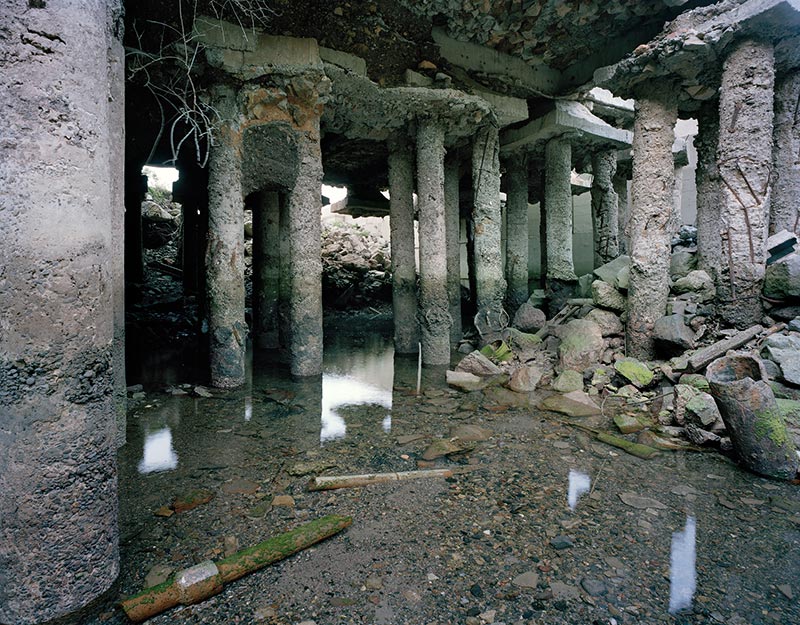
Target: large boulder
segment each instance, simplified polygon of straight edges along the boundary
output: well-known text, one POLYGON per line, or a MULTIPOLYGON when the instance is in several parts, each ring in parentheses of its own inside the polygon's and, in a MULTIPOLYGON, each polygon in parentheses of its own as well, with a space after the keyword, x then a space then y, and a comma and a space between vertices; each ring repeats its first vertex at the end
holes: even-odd
POLYGON ((540 309, 525 301, 519 308, 515 314, 512 325, 515 328, 525 333, 535 332, 543 327, 546 322, 546 317, 544 312, 540 309))
POLYGON ((598 308, 594 308, 584 318, 594 322, 600 327, 603 337, 612 336, 619 336, 624 334, 624 327, 618 315, 611 311, 598 308))
POLYGON ((800 385, 800 335, 793 334, 773 334, 766 339, 764 345, 764 351, 772 361, 777 363, 780 367, 784 379, 791 384, 800 385))
POLYGON ((695 335, 694 331, 685 324, 685 317, 680 314, 671 314, 663 317, 657 320, 653 329, 653 334, 656 344, 666 352, 671 355, 673 355, 694 347, 695 335))
POLYGON ((561 342, 558 348, 559 362, 562 369, 572 369, 582 371, 591 365, 599 362, 604 350, 604 343, 600 327, 594 322, 584 319, 574 319, 566 324, 559 333, 561 342))
POLYGON ((690 272, 685 276, 675 281, 672 288, 673 292, 680 294, 690 293, 695 294, 699 301, 704 302, 713 300, 716 296, 716 289, 713 281, 707 272, 700 270, 695 270, 690 272))
POLYGON ((602 280, 595 280, 592 284, 592 300, 598 307, 621 312, 625 310, 626 306, 625 297, 614 287, 602 280))
POLYGON ((800 297, 800 254, 793 253, 766 267, 765 279, 763 289, 764 295, 771 298, 782 299, 796 297, 800 297))

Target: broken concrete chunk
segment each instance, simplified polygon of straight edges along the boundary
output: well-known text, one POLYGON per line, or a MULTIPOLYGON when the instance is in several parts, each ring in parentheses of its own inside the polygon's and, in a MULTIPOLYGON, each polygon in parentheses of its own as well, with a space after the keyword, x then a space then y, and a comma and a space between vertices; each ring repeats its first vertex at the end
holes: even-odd
POLYGON ((792 384, 800 385, 800 335, 792 334, 773 334, 766 339, 764 345, 764 351, 772 361, 776 362, 780 367, 784 380, 792 384))
POLYGON ((554 395, 545 399, 540 405, 540 408, 564 414, 573 417, 582 417, 600 414, 600 408, 590 396, 582 391, 574 391, 569 393, 561 395, 554 395))
POLYGON ((623 377, 634 385, 639 389, 647 387, 654 380, 654 375, 647 365, 633 358, 621 358, 614 363, 615 370, 623 377))
POLYGON ((621 271, 630 269, 630 257, 626 255, 621 255, 613 260, 595 269, 593 273, 598 278, 611 286, 616 286, 617 279, 621 271))
POLYGON ((699 392, 687 402, 685 407, 686 411, 686 419, 688 423, 693 423, 705 429, 715 431, 720 431, 724 430, 724 424, 721 415, 714 399, 709 393, 703 392, 699 392))
POLYGON ((430 461, 435 459, 467 450, 467 446, 461 443, 457 440, 441 439, 435 439, 425 450, 421 457, 423 460, 430 461))
POLYGON ((613 417, 614 422, 622 434, 628 434, 641 431, 645 426, 637 418, 624 414, 618 414, 613 417))
POLYGON ((678 278, 685 277, 692 271, 696 269, 697 265, 696 253, 682 248, 678 248, 672 254, 670 260, 670 267, 669 271, 671 276, 678 278))
POLYGON ((534 391, 543 376, 543 372, 539 366, 534 363, 524 364, 517 367, 511 374, 507 385, 511 390, 521 393, 526 393, 534 391))
POLYGON ((489 377, 500 374, 501 370, 487 357, 479 351, 476 350, 465 356, 456 367, 454 371, 458 372, 469 373, 481 377, 489 377))
POLYGON ((721 439, 719 435, 713 433, 703 429, 691 423, 687 423, 685 430, 685 433, 690 442, 697 446, 712 445, 718 445, 721 439))
POLYGON ((540 309, 525 301, 518 309, 514 316, 512 326, 523 332, 534 332, 542 328, 546 322, 546 317, 544 312, 540 309))
POLYGON ((561 393, 567 393, 578 390, 583 390, 583 375, 576 371, 568 369, 562 372, 552 383, 552 388, 561 393))
POLYGON ((683 384, 679 384, 674 387, 674 422, 679 425, 683 426, 686 421, 686 405, 700 392, 692 386, 683 384))
POLYGON ((653 330, 653 335, 658 347, 662 348, 667 354, 675 354, 694 347, 695 335, 694 331, 685 324, 685 317, 681 314, 673 314, 662 317, 656 321, 653 330))
POLYGON ((618 315, 611 311, 598 308, 594 308, 583 318, 595 322, 601 329, 602 337, 615 336, 619 336, 624 334, 624 327, 618 315))
POLYGON ((561 343, 558 348, 560 366, 565 369, 583 370, 599 361, 605 347, 600 327, 594 322, 583 319, 576 319, 567 323, 560 332, 561 343))
POLYGON ((778 299, 783 299, 800 297, 800 255, 795 253, 791 253, 776 262, 767 266, 766 268, 763 292, 766 297, 778 299))
POLYGON ((680 278, 674 283, 672 288, 673 292, 680 294, 689 293, 695 293, 698 297, 699 301, 704 302, 710 301, 714 299, 716 295, 716 288, 712 279, 707 272, 700 270, 694 270, 684 277, 680 278))
POLYGON ((592 284, 592 301, 599 307, 621 312, 625 310, 626 306, 625 298, 616 288, 601 280, 595 280, 592 284))
POLYGON ((448 370, 446 373, 446 380, 447 384, 465 391, 477 391, 482 389, 489 385, 490 381, 470 373, 462 371, 452 371, 448 370))

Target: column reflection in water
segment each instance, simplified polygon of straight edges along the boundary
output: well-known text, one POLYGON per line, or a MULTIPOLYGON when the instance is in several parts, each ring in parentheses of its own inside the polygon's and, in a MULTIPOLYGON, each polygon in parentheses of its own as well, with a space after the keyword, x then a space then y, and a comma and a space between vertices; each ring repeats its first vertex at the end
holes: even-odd
POLYGON ((684 531, 674 532, 672 536, 670 564, 670 591, 669 612, 673 614, 682 610, 690 608, 696 587, 696 522, 694 516, 687 516, 684 531))
POLYGON ((173 429, 178 427, 180 423, 180 402, 176 397, 167 400, 164 406, 149 414, 144 414, 139 417, 139 421, 143 437, 142 450, 142 457, 137 467, 138 473, 143 474, 172 470, 178 467, 178 456, 174 448, 173 439, 173 429))
POLYGON ((591 487, 591 478, 586 474, 580 471, 574 470, 570 470, 568 478, 568 503, 570 510, 575 510, 578 501, 581 496, 589 491, 591 487))
MULTIPOLYGON (((334 341, 325 347, 322 382, 322 399, 320 443, 344 438, 348 432, 345 420, 345 408, 361 406, 377 408, 382 429, 386 432, 391 431, 392 387, 394 374, 393 363, 393 349, 389 340, 379 335, 371 335, 361 344, 353 344, 351 336, 334 341)), ((373 412, 369 410, 368 414, 371 420, 373 412)))

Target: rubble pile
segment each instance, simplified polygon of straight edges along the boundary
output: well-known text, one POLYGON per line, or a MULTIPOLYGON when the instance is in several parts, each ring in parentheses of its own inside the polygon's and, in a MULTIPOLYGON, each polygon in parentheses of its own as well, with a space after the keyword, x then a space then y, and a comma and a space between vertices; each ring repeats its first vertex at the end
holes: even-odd
MULTIPOLYGON (((600 439, 635 454, 641 457, 650 457, 642 450, 716 450, 735 456, 744 467, 766 476, 793 479, 800 468, 800 356, 800 317, 793 318, 788 325, 765 316, 765 324, 741 330, 719 329, 714 313, 715 288, 712 278, 696 264, 694 243, 689 228, 673 241, 672 286, 666 315, 656 323, 654 335, 658 359, 645 363, 625 355, 624 328, 630 258, 622 255, 580 279, 579 297, 570 300, 558 315, 547 321, 530 300, 511 325, 479 350, 462 343, 460 351, 469 352, 447 376, 450 385, 469 392, 500 384, 516 392, 529 394, 528 405, 582 421, 569 423, 591 431, 600 439), (758 382, 750 417, 743 418, 741 404, 725 399, 731 383, 739 384, 736 371, 746 378, 752 373, 758 382), (751 358, 757 364, 747 367, 730 365, 731 359, 751 358), (724 372, 711 380, 704 375, 707 370, 724 372)), ((793 251, 774 264, 789 265, 799 258, 793 251)), ((784 316, 800 303, 790 300, 778 308, 784 316)), ((782 277, 790 274, 786 267, 778 267, 782 277)))

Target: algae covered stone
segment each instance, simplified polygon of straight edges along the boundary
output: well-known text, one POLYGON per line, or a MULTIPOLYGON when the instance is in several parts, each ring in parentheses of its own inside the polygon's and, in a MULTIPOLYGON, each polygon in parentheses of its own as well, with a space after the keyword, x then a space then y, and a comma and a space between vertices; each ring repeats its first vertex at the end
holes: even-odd
POLYGON ((634 358, 623 358, 618 360, 614 364, 615 370, 623 377, 639 389, 644 388, 650 385, 654 379, 654 375, 647 365, 634 358))

